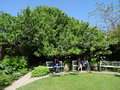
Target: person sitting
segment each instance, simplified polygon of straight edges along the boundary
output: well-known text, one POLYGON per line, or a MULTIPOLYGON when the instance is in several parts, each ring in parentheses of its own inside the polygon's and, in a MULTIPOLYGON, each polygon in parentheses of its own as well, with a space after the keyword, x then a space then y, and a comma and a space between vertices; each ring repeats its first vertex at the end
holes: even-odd
POLYGON ((59 61, 60 60, 56 59, 54 61, 55 72, 58 73, 59 71, 59 67, 60 69, 59 65, 59 61))
POLYGON ((81 69, 82 72, 82 64, 80 58, 78 58, 78 71, 81 69))
POLYGON ((89 63, 87 59, 85 57, 84 60, 83 59, 82 64, 83 68, 88 70, 89 68, 89 63))

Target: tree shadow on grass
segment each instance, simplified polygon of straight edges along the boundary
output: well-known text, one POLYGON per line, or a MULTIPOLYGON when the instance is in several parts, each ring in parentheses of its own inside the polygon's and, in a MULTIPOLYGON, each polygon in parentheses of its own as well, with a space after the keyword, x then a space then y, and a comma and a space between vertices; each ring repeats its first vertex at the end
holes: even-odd
POLYGON ((115 76, 120 78, 120 75, 116 74, 115 76))
POLYGON ((60 77, 62 75, 54 75, 51 77, 60 77))
POLYGON ((70 73, 67 75, 78 75, 78 73, 70 73))
POLYGON ((60 75, 55 73, 52 73, 48 75, 51 75, 49 76, 56 77, 60 77, 60 75))

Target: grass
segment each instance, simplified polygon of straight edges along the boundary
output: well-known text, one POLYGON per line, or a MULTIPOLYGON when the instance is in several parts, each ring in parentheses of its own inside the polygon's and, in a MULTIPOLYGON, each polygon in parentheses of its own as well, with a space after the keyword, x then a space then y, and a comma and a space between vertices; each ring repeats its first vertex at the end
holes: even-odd
POLYGON ((81 73, 79 74, 73 74, 56 76, 50 77, 35 81, 31 83, 17 89, 18 90, 120 90, 120 76, 116 75, 101 74, 89 73, 81 73))

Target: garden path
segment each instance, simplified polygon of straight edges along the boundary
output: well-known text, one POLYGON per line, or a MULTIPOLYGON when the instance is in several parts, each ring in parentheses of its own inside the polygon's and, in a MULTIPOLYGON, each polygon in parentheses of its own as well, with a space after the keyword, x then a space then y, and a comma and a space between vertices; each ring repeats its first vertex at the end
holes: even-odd
POLYGON ((100 73, 107 74, 120 75, 120 73, 114 72, 105 72, 91 71, 81 71, 83 72, 79 71, 75 71, 71 72, 64 72, 56 73, 52 73, 48 75, 40 77, 36 77, 32 78, 34 77, 31 78, 31 72, 28 73, 22 77, 18 80, 14 82, 12 82, 14 83, 9 86, 4 89, 6 90, 15 90, 15 89, 25 85, 36 80, 37 80, 51 76, 56 75, 68 74, 73 73, 100 73))

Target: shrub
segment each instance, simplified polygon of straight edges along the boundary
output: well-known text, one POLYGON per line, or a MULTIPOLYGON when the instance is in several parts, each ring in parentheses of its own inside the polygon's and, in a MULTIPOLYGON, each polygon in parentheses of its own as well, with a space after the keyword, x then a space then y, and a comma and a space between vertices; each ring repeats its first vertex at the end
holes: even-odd
POLYGON ((30 70, 26 69, 20 69, 19 71, 15 72, 12 73, 11 76, 12 74, 12 79, 15 80, 16 80, 22 76, 23 75, 25 74, 30 70))
POLYGON ((12 57, 6 56, 3 60, 1 64, 3 65, 0 65, 4 67, 2 67, 5 72, 8 73, 12 73, 18 71, 27 67, 27 61, 25 57, 24 56, 20 57, 16 56, 17 57, 12 57))
POLYGON ((6 86, 10 84, 11 84, 12 80, 12 77, 11 76, 4 73, 5 72, 0 71, 0 90, 1 90, 6 86))
POLYGON ((39 66, 35 68, 32 72, 32 77, 37 77, 46 75, 50 72, 48 68, 44 66, 39 66))
POLYGON ((116 69, 118 70, 116 71, 120 73, 120 69, 116 69))
POLYGON ((22 69, 19 70, 19 71, 22 75, 26 74, 29 70, 26 68, 22 69))
POLYGON ((23 75, 19 72, 16 72, 12 73, 13 80, 16 80, 21 76, 23 75))

